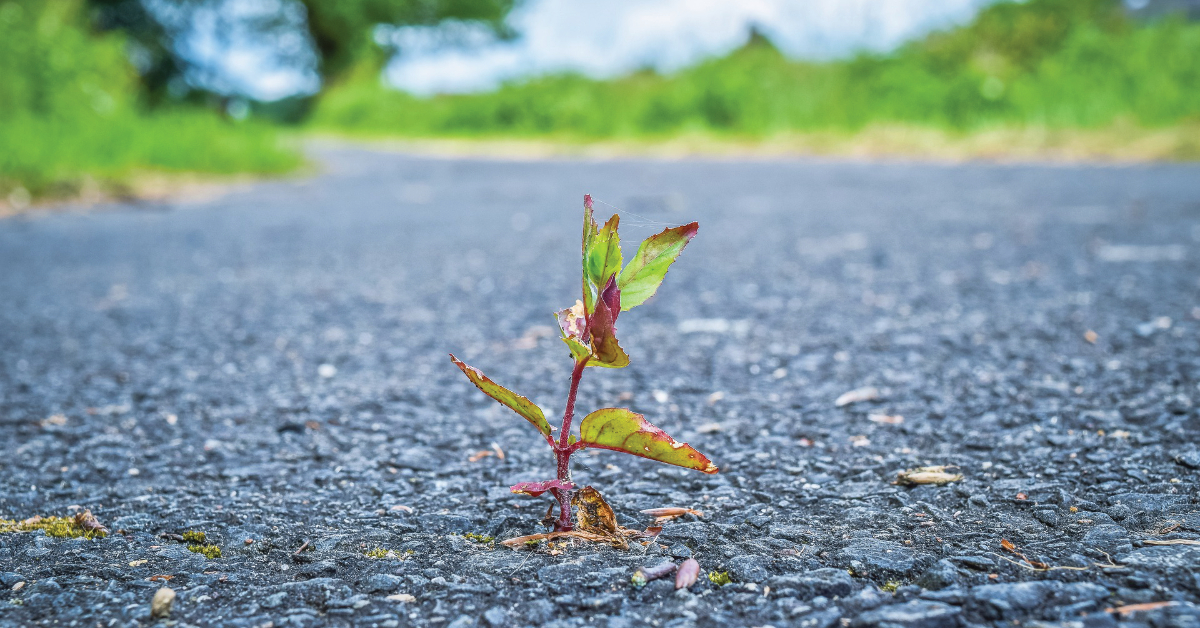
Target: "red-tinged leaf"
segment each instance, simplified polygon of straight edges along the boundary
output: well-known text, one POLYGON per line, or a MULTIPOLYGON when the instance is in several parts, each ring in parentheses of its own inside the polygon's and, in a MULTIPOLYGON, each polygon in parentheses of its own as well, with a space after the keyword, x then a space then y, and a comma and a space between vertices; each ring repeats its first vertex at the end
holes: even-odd
POLYGON ((619 314, 620 292, 616 285, 615 277, 611 277, 601 294, 595 305, 595 310, 591 317, 588 332, 589 332, 595 365, 618 368, 628 365, 628 358, 617 342, 616 337, 615 321, 619 314))
POLYGON ((580 442, 585 446, 619 451, 707 473, 717 473, 718 469, 708 458, 688 444, 676 441, 663 431, 646 421, 644 416, 623 408, 604 408, 588 414, 580 423, 580 442))
POLYGON ((694 584, 699 576, 700 570, 699 563, 693 558, 687 558, 679 567, 676 575, 675 588, 677 589, 688 588, 694 584))
POLYGON ((451 354, 451 359, 480 390, 497 401, 513 410, 534 425, 546 438, 550 438, 552 428, 547 421, 542 410, 525 397, 517 394, 506 388, 495 383, 478 370, 464 363, 451 354))
POLYGON ((621 272, 619 278, 619 286, 622 292, 621 309, 628 310, 639 305, 655 294, 670 266, 678 257, 686 245, 698 233, 698 223, 694 223, 667 229, 643 241, 633 257, 621 272))
POLYGON ((544 493, 553 489, 564 490, 572 490, 575 486, 573 483, 556 480, 529 482, 521 482, 511 487, 511 493, 524 494, 536 497, 544 493))

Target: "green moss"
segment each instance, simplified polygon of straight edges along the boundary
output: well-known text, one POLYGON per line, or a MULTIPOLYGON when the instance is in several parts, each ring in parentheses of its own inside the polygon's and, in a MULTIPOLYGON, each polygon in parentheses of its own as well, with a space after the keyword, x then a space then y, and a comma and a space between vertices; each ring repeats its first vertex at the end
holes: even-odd
POLYGON ((221 551, 218 546, 211 544, 202 544, 194 543, 187 546, 188 550, 195 553, 201 554, 210 559, 221 558, 221 551))
POLYGON ((379 547, 374 548, 374 549, 364 552, 365 556, 372 559, 382 559, 405 560, 414 553, 413 550, 407 550, 403 552, 379 547))
POLYGON ((467 533, 462 536, 466 539, 477 543, 484 544, 489 544, 494 541, 494 537, 473 533, 467 533))
POLYGON ((192 530, 186 532, 181 535, 185 541, 195 544, 205 544, 206 540, 206 533, 192 530))
POLYGON ((725 572, 719 572, 713 571, 708 573, 708 579, 715 585, 722 586, 733 583, 727 571, 725 572))
POLYGON ((902 584, 901 582, 893 580, 886 582, 881 588, 882 590, 890 593, 894 593, 902 584))
POLYGON ((104 538, 108 534, 103 530, 90 530, 82 526, 75 517, 44 517, 36 516, 25 520, 16 520, 0 519, 0 533, 43 531, 48 536, 59 538, 77 538, 81 537, 89 539, 104 538))

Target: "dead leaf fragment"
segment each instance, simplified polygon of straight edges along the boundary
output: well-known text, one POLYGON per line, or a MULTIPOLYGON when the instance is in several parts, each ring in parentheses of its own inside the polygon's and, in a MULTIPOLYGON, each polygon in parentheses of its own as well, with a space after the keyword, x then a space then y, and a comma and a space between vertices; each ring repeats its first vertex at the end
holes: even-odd
POLYGON ((703 518, 703 513, 694 509, 677 507, 665 507, 663 508, 656 508, 639 511, 643 514, 646 514, 655 517, 655 524, 663 523, 685 515, 691 515, 699 518, 703 518))
POLYGON ((495 452, 491 450, 481 450, 475 452, 468 458, 469 462, 476 462, 486 457, 495 455, 495 452))
POLYGON ((159 574, 146 578, 147 581, 156 582, 165 582, 173 579, 174 575, 163 574, 159 574))
POLYGON ((1094 331, 1089 329, 1085 332, 1084 337, 1085 341, 1091 344, 1095 344, 1098 339, 1098 334, 1094 331))
POLYGON ((879 398, 879 390, 875 387, 862 387, 844 393, 835 400, 835 407, 842 407, 854 403, 864 401, 875 400, 879 398))
POLYGON ((106 536, 110 532, 108 528, 99 522, 95 516, 88 510, 84 510, 83 512, 77 513, 74 517, 75 524, 82 528, 89 533, 94 533, 106 536))
POLYGON ((926 484, 942 485, 963 479, 961 474, 950 473, 946 471, 951 466, 940 465, 936 466, 920 467, 899 472, 893 484, 904 486, 912 486, 926 484))
POLYGON ((700 567, 697 561, 693 558, 687 558, 679 567, 676 576, 675 589, 690 588, 696 581, 700 572, 700 567))
POLYGON ((1133 604, 1116 607, 1112 607, 1105 609, 1107 613, 1113 613, 1121 615, 1122 617, 1136 612, 1157 610, 1158 609, 1175 605, 1178 602, 1172 601, 1159 601, 1155 602, 1133 604))
POLYGON ((385 599, 389 600, 406 603, 411 603, 416 602, 416 598, 413 595, 404 593, 387 595, 385 599))
POLYGON ((874 414, 869 414, 868 419, 873 422, 881 424, 894 425, 899 425, 904 423, 904 417, 900 415, 874 414))
POLYGON ((136 567, 147 563, 149 561, 145 559, 138 560, 133 560, 128 563, 130 567, 136 567))

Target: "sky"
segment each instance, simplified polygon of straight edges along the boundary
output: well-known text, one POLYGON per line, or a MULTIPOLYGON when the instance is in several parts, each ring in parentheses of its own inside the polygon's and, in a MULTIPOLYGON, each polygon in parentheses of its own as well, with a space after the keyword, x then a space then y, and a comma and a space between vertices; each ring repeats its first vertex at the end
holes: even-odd
POLYGON ((981 7, 994 0, 613 0, 589 3, 578 0, 528 0, 511 14, 507 22, 521 36, 513 42, 488 42, 479 30, 462 24, 451 24, 440 28, 414 27, 391 29, 380 38, 397 45, 398 52, 384 73, 389 84, 417 94, 490 90, 506 80, 553 72, 576 71, 596 78, 611 77, 647 67, 670 72, 696 63, 708 57, 724 55, 743 44, 754 26, 791 58, 828 59, 863 50, 883 51, 930 31, 969 21, 981 7), (474 45, 460 46, 462 39, 474 45))
MULTIPOLYGON (((375 39, 397 49, 382 78, 388 85, 420 95, 490 90, 505 81, 554 72, 572 71, 598 78, 610 77, 649 67, 666 72, 692 65, 706 58, 725 54, 745 43, 752 26, 762 32, 786 54, 794 58, 825 59, 844 56, 860 50, 884 51, 929 32, 969 21, 981 7, 997 0, 608 0, 601 2, 578 0, 524 0, 508 18, 508 24, 518 36, 512 41, 497 41, 483 28, 465 23, 452 23, 437 27, 381 27, 375 39)), ((185 44, 188 56, 199 62, 195 82, 226 92, 239 92, 264 100, 315 91, 319 86, 311 51, 305 56, 302 40, 266 40, 238 32, 237 19, 289 10, 289 0, 226 0, 218 15, 197 18, 185 44)))

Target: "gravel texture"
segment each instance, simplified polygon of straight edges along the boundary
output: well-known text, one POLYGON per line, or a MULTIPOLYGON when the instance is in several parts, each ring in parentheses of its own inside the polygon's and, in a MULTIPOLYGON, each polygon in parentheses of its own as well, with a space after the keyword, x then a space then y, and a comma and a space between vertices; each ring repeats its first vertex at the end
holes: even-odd
POLYGON ((858 627, 1200 625, 1200 166, 953 165, 853 162, 478 161, 423 158, 326 146, 323 173, 310 179, 262 183, 201 204, 119 204, 88 212, 36 214, 0 222, 0 519, 91 511, 114 532, 103 540, 52 538, 40 533, 0 533, 0 625, 144 626, 153 623, 150 601, 163 586, 176 591, 169 618, 180 626, 745 626, 858 627), (624 551, 593 545, 514 550, 486 541, 537 532, 550 500, 511 495, 509 484, 552 477, 552 458, 529 424, 478 393, 446 357, 448 351, 559 414, 571 366, 549 314, 578 298, 580 200, 585 191, 622 209, 627 241, 695 218, 701 229, 653 301, 620 317, 620 335, 634 363, 624 370, 588 369, 578 409, 625 404, 710 456, 723 470, 713 477, 605 451, 576 456, 576 480, 601 489, 626 527, 648 526, 641 509, 680 505, 704 512, 668 523, 657 541, 624 551), (691 556, 703 571, 694 588, 677 593, 670 576, 633 589, 633 570, 691 556), (925 465, 956 465, 962 480, 945 485, 896 486, 896 472, 925 465), (175 535, 203 531, 221 557, 195 554, 175 535), (875 386, 876 398, 835 406, 839 395, 875 386), (716 586, 707 573, 727 571, 731 584, 716 586), (495 444, 506 454, 469 460, 495 444))

